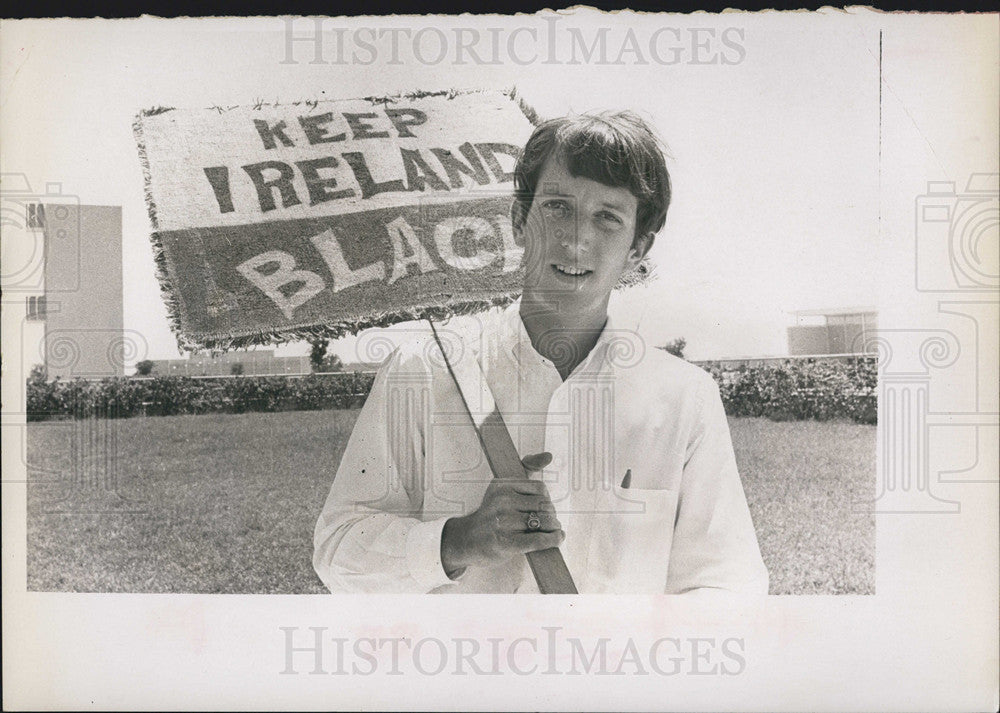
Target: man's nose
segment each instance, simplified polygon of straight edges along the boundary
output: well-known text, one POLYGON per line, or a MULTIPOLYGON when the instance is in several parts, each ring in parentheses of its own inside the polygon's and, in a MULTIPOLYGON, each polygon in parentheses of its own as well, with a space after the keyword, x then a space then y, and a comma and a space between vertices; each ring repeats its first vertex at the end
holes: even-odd
POLYGON ((555 236, 560 246, 568 256, 572 257, 588 253, 591 249, 594 238, 593 234, 593 230, 583 223, 575 223, 569 227, 562 227, 558 229, 555 236))

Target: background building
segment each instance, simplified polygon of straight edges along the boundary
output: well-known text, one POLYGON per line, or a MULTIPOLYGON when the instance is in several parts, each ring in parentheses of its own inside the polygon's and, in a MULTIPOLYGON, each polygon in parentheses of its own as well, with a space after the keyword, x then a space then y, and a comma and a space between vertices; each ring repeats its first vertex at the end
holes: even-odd
POLYGON ((246 375, 263 375, 306 374, 312 371, 309 355, 297 356, 275 357, 273 348, 259 350, 241 350, 215 354, 192 354, 188 358, 151 360, 152 365, 151 376, 219 376, 239 374, 246 375))
MULTIPOLYGON (((188 358, 151 360, 152 369, 149 375, 154 376, 174 375, 179 376, 274 375, 299 375, 308 374, 313 371, 309 355, 293 356, 275 356, 274 349, 255 349, 253 350, 239 350, 214 354, 192 354, 188 358)), ((364 371, 372 369, 372 365, 346 363, 341 366, 340 371, 364 371)))
POLYGON ((877 311, 873 306, 847 309, 806 310, 793 312, 797 324, 788 328, 788 353, 793 356, 800 355, 830 355, 874 353, 874 347, 872 339, 877 328, 877 311))
POLYGON ((27 321, 43 323, 44 333, 38 352, 50 378, 124 376, 126 341, 123 328, 122 249, 122 212, 119 206, 78 205, 70 203, 28 204, 28 230, 41 234, 44 253, 44 278, 41 294, 26 296, 27 321))
POLYGON ((21 383, 34 366, 45 365, 49 378, 97 377, 123 375, 125 357, 142 353, 145 342, 137 332, 126 340, 123 325, 122 211, 120 206, 80 205, 75 196, 63 194, 61 183, 46 183, 43 190, 33 190, 24 173, 4 173, 0 175, 0 201, 4 328, 5 356, 17 352, 20 361, 6 360, 4 374, 10 383, 21 383))

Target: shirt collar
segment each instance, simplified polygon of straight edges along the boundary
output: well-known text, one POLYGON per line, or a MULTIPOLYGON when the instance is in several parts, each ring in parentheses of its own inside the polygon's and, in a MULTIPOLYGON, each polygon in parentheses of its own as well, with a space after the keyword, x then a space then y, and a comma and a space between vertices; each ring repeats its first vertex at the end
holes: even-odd
MULTIPOLYGON (((552 362, 538 353, 533 346, 520 315, 521 298, 520 297, 503 310, 501 325, 501 340, 517 364, 524 366, 526 360, 537 362, 552 366, 552 362)), ((573 372, 571 376, 584 371, 593 372, 599 371, 612 364, 608 357, 608 349, 617 331, 610 314, 596 343, 589 353, 573 372)))

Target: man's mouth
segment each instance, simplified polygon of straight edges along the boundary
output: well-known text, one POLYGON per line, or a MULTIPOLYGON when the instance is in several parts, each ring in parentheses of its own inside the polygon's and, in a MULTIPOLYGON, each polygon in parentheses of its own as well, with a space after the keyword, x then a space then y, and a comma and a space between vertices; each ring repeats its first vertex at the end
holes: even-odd
POLYGON ((572 277, 581 277, 589 274, 593 271, 587 269, 559 264, 554 264, 553 269, 558 273, 572 277))

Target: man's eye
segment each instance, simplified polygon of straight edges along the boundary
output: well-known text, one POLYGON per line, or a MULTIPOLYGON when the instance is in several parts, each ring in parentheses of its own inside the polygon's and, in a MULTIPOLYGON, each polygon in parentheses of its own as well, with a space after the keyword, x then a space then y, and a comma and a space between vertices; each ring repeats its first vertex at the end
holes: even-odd
POLYGON ((605 223, 610 224, 614 226, 619 226, 623 224, 623 221, 617 215, 610 213, 604 212, 599 214, 599 218, 605 223))
POLYGON ((553 219, 565 219, 569 214, 569 206, 565 201, 559 200, 551 200, 544 203, 543 206, 548 216, 553 219))

